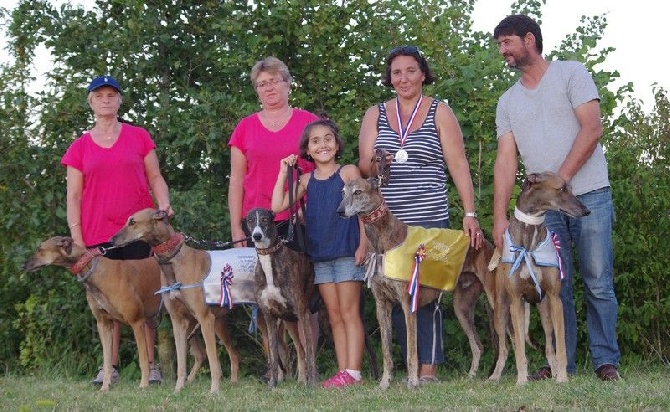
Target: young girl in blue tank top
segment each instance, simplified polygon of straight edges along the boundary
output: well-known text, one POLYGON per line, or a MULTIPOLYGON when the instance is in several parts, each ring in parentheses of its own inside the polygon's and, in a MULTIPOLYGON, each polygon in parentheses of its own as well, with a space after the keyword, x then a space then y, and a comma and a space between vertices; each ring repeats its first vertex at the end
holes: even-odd
MULTIPOLYGON (((328 313, 339 371, 321 384, 326 388, 342 387, 361 383, 361 366, 364 343, 364 330, 360 312, 360 298, 365 269, 363 265, 367 251, 363 225, 357 217, 343 218, 335 212, 342 199, 342 191, 344 184, 361 176, 358 167, 354 165, 341 165, 336 162, 344 150, 344 141, 340 138, 338 127, 329 119, 321 119, 308 124, 304 129, 300 143, 300 156, 314 163, 315 171, 301 175, 296 186, 296 201, 306 195, 308 200, 305 215, 310 257, 314 263, 315 280, 328 313)), ((280 171, 272 195, 272 208, 275 213, 288 209, 289 197, 285 187, 287 168, 296 164, 297 156, 291 155, 281 160, 280 171)))

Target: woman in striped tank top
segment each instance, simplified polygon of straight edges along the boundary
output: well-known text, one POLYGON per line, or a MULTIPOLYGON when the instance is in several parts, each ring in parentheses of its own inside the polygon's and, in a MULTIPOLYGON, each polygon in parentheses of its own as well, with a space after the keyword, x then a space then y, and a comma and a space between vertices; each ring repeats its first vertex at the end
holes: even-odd
MULTIPOLYGON (((446 104, 423 94, 421 86, 431 84, 435 79, 425 58, 416 46, 401 46, 393 49, 386 58, 386 67, 383 84, 394 89, 396 93, 396 98, 369 108, 363 119, 359 136, 359 166, 363 175, 368 176, 370 172, 371 159, 376 148, 386 149, 394 158, 391 166, 389 184, 381 189, 389 208, 400 220, 408 224, 429 227, 449 227, 445 164, 460 196, 464 208, 463 229, 471 239, 471 245, 477 248, 481 247, 482 237, 474 206, 474 193, 468 161, 465 156, 462 132, 452 109, 446 104)), ((436 381, 437 364, 444 362, 442 335, 442 315, 439 302, 435 301, 417 310, 417 343, 420 367, 419 372, 420 383, 436 381)), ((406 355, 406 329, 400 305, 396 305, 393 312, 394 328, 405 359, 406 355)))

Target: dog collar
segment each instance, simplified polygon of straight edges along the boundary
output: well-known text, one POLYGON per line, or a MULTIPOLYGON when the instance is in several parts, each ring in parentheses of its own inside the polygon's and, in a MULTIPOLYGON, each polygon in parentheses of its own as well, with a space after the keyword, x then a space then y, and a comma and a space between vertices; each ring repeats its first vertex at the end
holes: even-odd
POLYGON ((539 216, 533 216, 525 213, 520 210, 515 206, 514 213, 514 217, 518 220, 526 224, 536 226, 544 223, 545 219, 544 214, 539 216))
POLYGON ((88 249, 86 253, 68 270, 75 275, 79 274, 83 269, 85 267, 95 258, 102 255, 101 249, 97 248, 88 249))
POLYGON ((284 244, 280 241, 279 240, 276 244, 268 248, 262 249, 264 248, 256 248, 257 253, 260 255, 266 255, 271 254, 279 250, 283 245, 284 244))
POLYGON ((361 215, 361 220, 365 223, 372 223, 378 220, 385 215, 389 210, 386 204, 385 200, 383 200, 378 207, 373 210, 369 213, 365 215, 361 215))
POLYGON ((155 255, 166 253, 170 253, 169 259, 173 257, 179 251, 180 247, 183 242, 185 238, 183 233, 174 233, 169 240, 153 247, 152 246, 152 250, 155 255), (175 252, 171 254, 170 252, 175 252))

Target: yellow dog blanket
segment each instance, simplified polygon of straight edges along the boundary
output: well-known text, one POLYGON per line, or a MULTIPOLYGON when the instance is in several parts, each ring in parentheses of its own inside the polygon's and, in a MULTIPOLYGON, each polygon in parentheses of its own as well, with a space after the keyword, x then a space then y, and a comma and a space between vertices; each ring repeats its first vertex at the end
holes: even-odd
POLYGON ((408 226, 407 239, 397 247, 385 253, 384 266, 384 275, 390 278, 409 282, 414 270, 417 252, 422 244, 425 248, 425 254, 420 264, 419 284, 423 286, 450 291, 454 289, 462 268, 470 243, 469 239, 462 230, 457 230, 437 228, 425 228, 418 226, 408 226))

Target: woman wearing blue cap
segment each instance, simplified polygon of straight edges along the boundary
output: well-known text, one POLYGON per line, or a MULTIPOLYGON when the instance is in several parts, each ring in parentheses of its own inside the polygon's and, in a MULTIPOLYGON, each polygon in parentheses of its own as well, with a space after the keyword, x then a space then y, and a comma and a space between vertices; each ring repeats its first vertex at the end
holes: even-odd
MULTIPOLYGON (((155 207, 152 194, 160 209, 167 211, 170 216, 174 214, 170 206, 168 187, 160 171, 158 158, 155 152, 156 147, 147 130, 119 121, 118 114, 122 101, 121 88, 117 80, 110 76, 101 76, 93 79, 87 89, 87 101, 95 117, 95 126, 90 130, 85 132, 71 144, 60 162, 67 168, 67 219, 73 241, 87 248, 110 247, 109 239, 124 226, 129 216, 142 209, 155 207)), ((138 259, 150 256, 151 248, 146 242, 135 242, 124 247, 107 250, 105 257, 113 259, 138 259)), ((150 366, 150 383, 158 383, 163 380, 160 371, 154 363, 155 330, 147 325, 145 329, 150 366)), ((112 360, 114 367, 112 374, 112 382, 118 381, 118 352, 120 336, 120 324, 115 321, 112 350, 112 360)), ((92 383, 102 385, 102 368, 92 383)))

